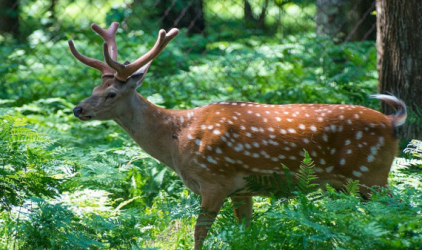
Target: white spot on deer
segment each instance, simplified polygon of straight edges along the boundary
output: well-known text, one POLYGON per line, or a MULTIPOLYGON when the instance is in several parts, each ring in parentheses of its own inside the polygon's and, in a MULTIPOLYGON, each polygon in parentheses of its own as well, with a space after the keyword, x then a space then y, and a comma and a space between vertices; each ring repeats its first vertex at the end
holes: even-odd
POLYGON ((252 145, 257 148, 259 148, 259 143, 255 142, 253 142, 252 145))
POLYGON ((350 140, 346 140, 345 143, 345 145, 350 145, 351 143, 351 141, 350 140))
POLYGON ((188 134, 187 138, 188 136, 188 139, 193 139, 192 135, 190 134, 188 134))
POLYGON ((199 147, 201 145, 201 141, 198 139, 196 139, 195 142, 199 147))
POLYGON ((201 129, 205 130, 206 129, 206 125, 201 125, 201 129))
POLYGON ((215 150, 216 153, 221 154, 222 152, 221 148, 217 147, 215 150))
POLYGON ((272 134, 271 135, 270 133, 269 138, 274 139, 276 138, 276 136, 272 134))
POLYGON ((245 130, 246 130, 246 127, 242 125, 240 125, 240 129, 245 130))
POLYGON ((295 160, 298 159, 294 156, 289 156, 288 158, 291 160, 295 160))
POLYGON ((334 155, 336 151, 335 147, 334 149, 333 147, 330 151, 331 155, 334 155))
POLYGON ((373 162, 375 158, 374 157, 372 154, 370 155, 368 155, 367 160, 369 162, 373 162))
POLYGON ((317 132, 317 130, 316 126, 312 125, 310 127, 311 131, 316 132, 317 132))
POLYGON ((252 134, 248 132, 247 131, 245 135, 248 137, 252 137, 252 134))
POLYGON ((257 158, 259 158, 260 157, 258 153, 254 153, 253 152, 252 157, 257 158))
POLYGON ((312 157, 317 157, 317 152, 316 151, 312 151, 311 154, 312 157))
POLYGON ((365 166, 360 166, 360 170, 363 172, 367 172, 370 170, 365 166))
POLYGON ((339 119, 342 120, 344 119, 344 115, 342 115, 338 116, 339 119))
POLYGON ((268 119, 266 118, 263 119, 264 122, 268 122, 268 119))
POLYGON ((271 160, 275 162, 279 161, 279 159, 275 157, 272 157, 271 160))
POLYGON ((270 112, 269 111, 265 111, 266 114, 270 114, 270 112))
POLYGON ((322 137, 323 141, 328 142, 328 138, 327 134, 323 134, 322 137))
POLYGON ((268 140, 268 143, 275 146, 279 145, 279 143, 275 141, 271 140, 268 140))
POLYGON ((239 119, 235 116, 232 116, 233 121, 234 120, 238 120, 239 119))
POLYGON ((355 171, 354 169, 353 174, 353 175, 357 177, 361 177, 362 175, 362 173, 358 171, 355 171))
POLYGON ((323 165, 327 164, 326 163, 326 161, 325 160, 321 158, 320 160, 320 164, 323 165))
POLYGON ((254 114, 258 117, 260 117, 262 115, 259 113, 254 114))
POLYGON ((287 118, 286 120, 289 122, 293 122, 293 119, 287 118))
POLYGON ((205 164, 201 163, 200 166, 205 169, 209 169, 208 168, 205 164))
POLYGON ((352 154, 352 150, 350 149, 348 149, 346 153, 348 154, 352 154))
POLYGON ((326 173, 330 173, 334 168, 334 166, 329 166, 331 167, 328 167, 325 169, 326 173))
POLYGON ((198 151, 196 151, 195 154, 198 155, 201 153, 198 151))
POLYGON ((371 149, 370 150, 373 155, 376 155, 378 150, 377 147, 373 146, 369 148, 371 149))
POLYGON ((330 125, 330 128, 332 132, 336 132, 336 125, 330 125))
POLYGON ((258 128, 257 127, 253 127, 252 125, 251 130, 254 132, 258 132, 258 128))
POLYGON ((323 118, 322 117, 318 117, 317 120, 321 122, 323 121, 323 118))
POLYGON ((213 128, 213 125, 209 125, 208 128, 210 130, 214 129, 213 128))
POLYGON ((323 171, 323 169, 321 168, 316 167, 315 169, 314 167, 315 172, 320 173, 324 172, 323 171))
POLYGON ((215 164, 217 164, 217 162, 213 157, 209 156, 207 158, 208 163, 209 162, 215 164))
POLYGON ((245 164, 244 163, 243 168, 248 169, 249 169, 249 166, 245 164))
POLYGON ((288 115, 290 113, 288 112, 284 112, 285 115, 288 115))
POLYGON ((213 134, 218 135, 222 133, 217 129, 214 129, 216 130, 213 130, 213 134))
POLYGON ((298 128, 299 126, 299 129, 305 130, 306 128, 307 127, 303 124, 299 124, 298 128))
POLYGON ((287 133, 286 130, 282 129, 280 131, 281 134, 286 134, 287 133))
POLYGON ((244 144, 245 148, 250 149, 252 148, 250 144, 246 143, 244 144))
POLYGON ((346 162, 347 161, 343 158, 342 158, 339 163, 340 163, 340 165, 344 166, 346 162))
POLYGON ((359 115, 358 114, 354 114, 354 118, 358 119, 359 117, 359 115))
POLYGON ((274 132, 274 128, 270 127, 266 129, 269 130, 267 131, 274 132))
POLYGON ((231 163, 235 163, 235 160, 230 158, 226 156, 224 158, 227 162, 231 163))
POLYGON ((250 110, 247 111, 248 114, 252 114, 253 112, 250 110))
POLYGON ((358 131, 356 134, 356 139, 358 140, 362 138, 363 136, 363 135, 362 131, 358 131))
POLYGON ((307 144, 310 142, 307 138, 304 138, 303 141, 306 145, 307 144))
POLYGON ((276 156, 280 159, 286 159, 286 156, 282 155, 281 155, 276 156))
POLYGON ((296 130, 292 128, 289 128, 288 131, 290 133, 296 133, 296 130))
POLYGON ((243 150, 243 145, 240 143, 236 145, 233 149, 238 152, 242 150, 243 150))
POLYGON ((287 147, 284 147, 285 152, 286 151, 290 151, 291 149, 290 148, 286 146, 287 147))
POLYGON ((352 123, 351 119, 348 119, 347 122, 350 126, 352 123))
POLYGON ((383 138, 385 137, 381 136, 378 138, 379 143, 382 145, 383 144, 385 139, 383 138))
POLYGON ((292 147, 296 147, 297 145, 293 142, 291 142, 290 145, 292 147))

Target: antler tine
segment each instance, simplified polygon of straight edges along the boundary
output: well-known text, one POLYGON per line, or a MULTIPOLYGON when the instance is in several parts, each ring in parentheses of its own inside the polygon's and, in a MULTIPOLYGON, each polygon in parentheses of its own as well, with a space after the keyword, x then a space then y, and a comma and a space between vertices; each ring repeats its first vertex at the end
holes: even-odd
POLYGON ((166 33, 164 29, 159 31, 159 35, 155 44, 152 49, 132 63, 127 65, 121 64, 111 58, 106 46, 105 44, 103 48, 104 56, 106 61, 109 66, 116 70, 117 73, 115 75, 116 78, 122 81, 126 81, 128 77, 152 60, 158 56, 164 49, 169 42, 178 35, 179 31, 178 29, 173 29, 166 33))
POLYGON ((81 62, 88 66, 98 70, 102 73, 103 77, 105 75, 112 75, 114 74, 114 70, 109 66, 103 62, 96 59, 87 57, 83 55, 77 51, 72 40, 68 40, 68 44, 72 54, 77 59, 81 62))
POLYGON ((94 23, 91 26, 92 30, 102 37, 107 44, 109 45, 108 49, 110 53, 113 60, 117 61, 118 52, 117 48, 116 39, 116 33, 118 29, 120 24, 117 22, 113 22, 108 29, 104 29, 94 23))

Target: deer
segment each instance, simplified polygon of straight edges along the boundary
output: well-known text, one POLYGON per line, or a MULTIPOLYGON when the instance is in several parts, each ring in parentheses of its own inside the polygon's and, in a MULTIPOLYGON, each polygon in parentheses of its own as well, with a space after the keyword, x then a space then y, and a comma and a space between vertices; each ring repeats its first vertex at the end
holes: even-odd
POLYGON ((194 229, 194 249, 200 249, 209 230, 227 197, 231 198, 236 219, 248 226, 252 218, 253 206, 252 196, 264 195, 248 188, 246 178, 253 175, 268 176, 275 174, 284 176, 283 166, 287 166, 292 175, 297 174, 305 149, 315 162, 316 184, 323 186, 328 184, 339 189, 352 180, 359 180, 359 191, 369 198, 371 186, 386 187, 391 166, 398 149, 397 128, 405 122, 407 114, 405 103, 393 95, 379 94, 371 96, 386 103, 395 109, 394 114, 385 115, 378 111, 363 106, 342 104, 290 104, 278 105, 236 101, 223 101, 196 108, 183 110, 174 110, 157 107, 136 91, 141 85, 152 62, 180 32, 174 28, 168 32, 160 30, 155 44, 149 51, 131 63, 127 62, 123 64, 117 61, 118 52, 115 37, 120 24, 114 21, 107 30, 93 23, 91 29, 104 39, 103 50, 105 62, 84 56, 76 50, 72 40, 68 41, 70 51, 76 59, 88 66, 98 70, 102 73, 102 83, 94 88, 91 96, 84 100, 73 109, 74 116, 82 121, 95 120, 113 120, 127 132, 130 136, 144 151, 164 164, 179 175, 184 184, 193 192, 201 196, 201 207, 194 229))

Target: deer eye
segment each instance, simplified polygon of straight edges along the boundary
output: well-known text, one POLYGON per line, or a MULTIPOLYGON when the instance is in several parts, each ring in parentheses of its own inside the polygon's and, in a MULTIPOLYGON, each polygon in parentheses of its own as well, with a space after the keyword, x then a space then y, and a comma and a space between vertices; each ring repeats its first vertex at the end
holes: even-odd
POLYGON ((108 93, 108 96, 107 94, 106 99, 110 98, 114 98, 116 95, 116 93, 110 92, 112 93, 108 93))

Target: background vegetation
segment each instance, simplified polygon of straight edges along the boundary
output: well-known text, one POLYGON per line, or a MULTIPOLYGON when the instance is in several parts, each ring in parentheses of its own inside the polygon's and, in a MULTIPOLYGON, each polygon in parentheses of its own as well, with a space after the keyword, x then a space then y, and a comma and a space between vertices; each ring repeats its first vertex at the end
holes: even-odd
MULTIPOLYGON (((118 32, 119 58, 133 59, 152 46, 159 26, 154 18, 134 19, 129 17, 149 11, 125 5, 125 1, 58 1, 56 17, 60 22, 60 31, 51 22, 51 14, 44 11, 49 1, 27 1, 21 1, 21 20, 26 25, 21 30, 22 42, 5 35, 0 37, 0 146, 0 249, 190 249, 193 245, 193 228, 201 199, 186 189, 176 175, 147 155, 113 122, 81 122, 73 117, 72 110, 75 104, 90 95, 93 87, 100 82, 99 73, 76 62, 67 49, 67 41, 71 36, 84 54, 101 59, 101 41, 89 28, 89 21, 95 21, 104 26, 112 21, 130 20, 118 32), (97 12, 88 21, 85 13, 97 12)), ((246 28, 238 18, 243 15, 243 6, 237 2, 207 1, 204 14, 208 22, 206 37, 182 32, 154 62, 139 92, 158 105, 174 109, 189 108, 221 100, 241 100, 268 103, 349 103, 378 108, 379 102, 368 99, 368 95, 376 92, 377 78, 375 45, 372 41, 336 43, 331 38, 315 34, 315 25, 311 18, 316 12, 315 6, 307 1, 288 1, 269 10, 277 13, 267 19, 267 27, 259 30, 246 28)), ((246 230, 236 224, 229 203, 225 205, 206 241, 204 249, 422 249, 422 189, 421 185, 422 145, 420 141, 412 141, 393 167, 390 177, 390 191, 375 189, 371 201, 362 201, 356 193, 356 183, 349 184, 346 193, 314 190, 309 195, 299 191, 291 199, 255 197, 253 225, 246 230)))

